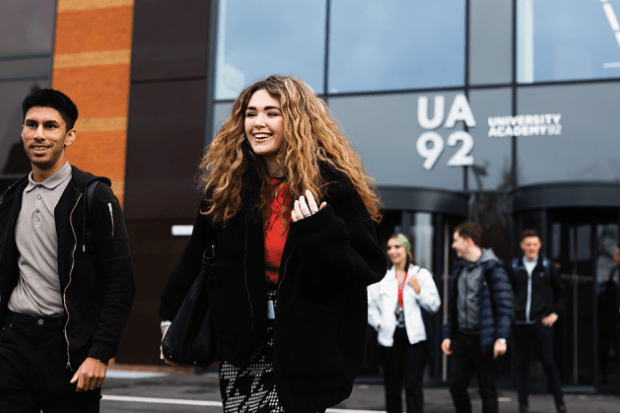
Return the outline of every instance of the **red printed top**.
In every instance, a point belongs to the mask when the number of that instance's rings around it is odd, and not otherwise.
[[[279,274],[279,270],[285,244],[289,229],[290,213],[283,214],[284,210],[291,204],[291,200],[288,194],[288,185],[275,178],[270,178],[270,182],[273,192],[273,199],[269,207],[270,214],[264,229],[265,239],[264,243],[265,255],[265,275],[268,282],[277,283]]]

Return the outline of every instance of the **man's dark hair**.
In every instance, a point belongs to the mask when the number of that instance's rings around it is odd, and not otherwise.
[[[536,231],[532,229],[526,229],[528,230],[524,230],[521,235],[521,240],[522,242],[525,238],[532,237],[537,237],[540,241],[540,237]]]
[[[48,107],[57,110],[66,124],[68,132],[73,128],[78,117],[78,110],[76,106],[70,98],[61,92],[53,89],[39,89],[29,94],[22,103],[23,120],[24,122],[27,112],[34,107]]]
[[[474,222],[468,221],[456,227],[455,232],[458,233],[461,238],[467,238],[471,239],[476,246],[479,247],[481,246],[482,238],[484,230],[480,225]]]

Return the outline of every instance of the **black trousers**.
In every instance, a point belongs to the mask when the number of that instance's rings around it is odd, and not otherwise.
[[[449,386],[455,408],[457,413],[471,413],[472,409],[468,389],[472,376],[476,374],[478,381],[483,413],[498,413],[498,398],[496,384],[496,370],[492,351],[482,352],[480,345],[480,335],[458,333],[451,343],[452,353],[449,358]]]
[[[427,341],[419,342],[413,345],[409,343],[405,328],[396,328],[394,335],[394,342],[392,347],[381,347],[381,359],[384,375],[386,406],[387,413],[402,413],[402,400],[401,396],[404,378],[407,410],[408,413],[422,413],[424,405],[423,392],[423,378],[424,370],[429,358],[429,350]]]
[[[563,394],[561,388],[561,384],[558,372],[553,358],[552,343],[552,331],[550,327],[543,326],[540,322],[531,325],[515,324],[515,343],[517,358],[518,398],[521,410],[527,411],[528,407],[530,351],[532,344],[541,361],[549,383],[549,388],[554,397],[554,401],[557,408],[564,406]]]
[[[77,393],[75,384],[69,383],[75,372],[67,369],[67,346],[63,331],[63,318],[41,318],[9,313],[0,331],[0,413],[40,413],[41,409],[44,413],[91,412],[99,412],[100,389]],[[74,369],[78,368],[87,356],[87,350],[71,353],[71,362]]]

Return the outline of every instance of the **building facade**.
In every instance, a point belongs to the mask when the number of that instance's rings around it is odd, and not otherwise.
[[[347,0],[264,1],[240,0],[60,0],[41,3],[29,0],[14,2],[0,17],[0,85],[4,131],[0,131],[0,185],[5,186],[29,169],[20,150],[20,101],[31,88],[52,85],[73,97],[82,113],[78,131],[79,148],[69,150],[70,163],[112,177],[115,192],[123,199],[138,285],[137,299],[117,357],[120,362],[158,363],[157,304],[161,289],[186,240],[186,226],[192,224],[200,196],[195,178],[200,157],[243,87],[271,73],[294,74],[305,80],[328,104],[382,191],[385,218],[377,230],[382,243],[396,230],[412,236],[416,262],[432,272],[445,301],[448,275],[455,259],[450,247],[453,227],[470,218],[486,227],[484,243],[506,262],[518,251],[519,233],[530,227],[541,233],[544,253],[555,262],[569,291],[568,307],[554,330],[556,358],[563,384],[603,390],[620,386],[615,309],[609,298],[617,291],[620,277],[611,260],[620,230],[620,167],[616,102],[620,92],[620,0],[445,0],[440,7],[434,2]],[[448,359],[439,356],[428,371],[430,382],[445,383]],[[501,373],[507,384],[514,373],[514,356],[510,354],[502,360]],[[365,376],[379,374],[371,336]],[[436,332],[446,319],[443,305],[435,317]],[[533,375],[543,388],[539,369],[534,365]]]

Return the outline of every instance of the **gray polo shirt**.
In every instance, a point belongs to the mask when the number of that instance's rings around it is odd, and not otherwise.
[[[19,254],[18,263],[20,273],[18,282],[9,300],[8,307],[11,311],[36,316],[49,316],[60,315],[64,313],[58,273],[58,264],[57,260],[58,242],[54,214],[54,209],[72,177],[72,170],[68,161],[60,170],[43,182],[39,183],[34,181],[32,171],[28,176],[28,185],[24,190],[21,208],[15,232],[15,239]]]

